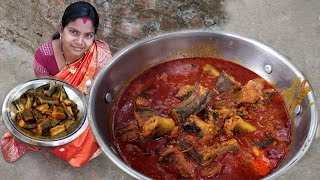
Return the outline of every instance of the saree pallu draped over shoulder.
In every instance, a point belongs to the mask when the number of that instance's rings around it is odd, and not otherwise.
[[[75,62],[69,65],[64,67],[61,71],[54,76],[55,78],[60,79],[66,82],[75,87],[80,91],[83,92],[85,86],[85,82],[88,80],[92,80],[95,74],[97,67],[97,43],[94,43],[92,46],[82,58]],[[75,70],[75,72],[71,71]]]
[[[92,80],[100,67],[104,65],[106,60],[111,57],[111,53],[108,47],[108,45],[101,41],[96,40],[93,45],[82,58],[74,63],[64,67],[59,73],[54,76],[55,78],[60,79],[64,81],[77,88],[81,92],[86,93],[86,81]],[[101,151],[94,137],[90,127],[88,126],[84,132],[78,137],[74,140],[68,144],[52,148],[51,152],[62,159],[66,160],[69,164],[75,167],[80,167],[84,165],[97,155]],[[76,70],[74,74],[70,70],[70,69]]]

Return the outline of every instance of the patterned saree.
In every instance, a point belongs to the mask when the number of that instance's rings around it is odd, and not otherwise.
[[[100,62],[105,62],[106,58],[110,57],[110,52],[108,48],[104,43],[100,41],[96,41],[93,45],[84,56],[83,58],[68,66],[65,66],[59,73],[55,75],[55,78],[63,80],[71,85],[75,87],[80,91],[86,94],[86,81],[93,80],[97,70],[98,66],[101,67]],[[88,128],[77,138],[71,142],[63,146],[55,147],[51,149],[52,153],[70,163],[72,166],[77,167],[83,166],[85,164],[94,156],[96,152],[99,152],[99,147],[95,140],[92,132],[90,127],[86,127]]]

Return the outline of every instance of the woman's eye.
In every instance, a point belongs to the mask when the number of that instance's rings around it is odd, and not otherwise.
[[[71,30],[70,29],[70,33],[75,34],[77,34],[77,31]]]
[[[92,34],[87,34],[87,38],[91,38],[95,35]]]

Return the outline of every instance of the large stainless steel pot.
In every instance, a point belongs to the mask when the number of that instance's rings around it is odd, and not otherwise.
[[[217,52],[213,52],[221,57],[225,59],[239,60],[242,65],[250,69],[269,81],[277,84],[277,88],[280,92],[284,87],[289,87],[298,77],[305,79],[304,75],[285,57],[271,48],[254,40],[233,34],[222,32],[184,31],[163,35],[142,41],[132,45],[115,55],[107,66],[105,66],[95,81],[92,88],[89,103],[89,119],[95,136],[100,146],[104,152],[116,165],[129,174],[138,179],[149,179],[133,169],[118,157],[116,152],[112,149],[112,125],[111,118],[113,105],[121,89],[126,83],[147,68],[165,60],[170,60],[174,58],[196,56],[200,57],[206,56],[212,52],[204,51],[195,51],[195,44],[203,44],[214,47]],[[306,153],[316,133],[317,121],[317,109],[313,92],[310,92],[303,102],[301,103],[297,112],[293,116],[294,131],[291,148],[282,163],[272,174],[268,175],[265,179],[273,179],[289,169]],[[310,103],[314,104],[309,107]]]

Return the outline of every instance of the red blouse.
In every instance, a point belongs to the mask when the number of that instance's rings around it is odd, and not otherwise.
[[[34,58],[33,66],[34,70],[34,73],[39,76],[53,76],[59,72],[59,69],[55,58],[53,49],[52,45],[52,41],[48,41],[39,47],[35,53]]]

